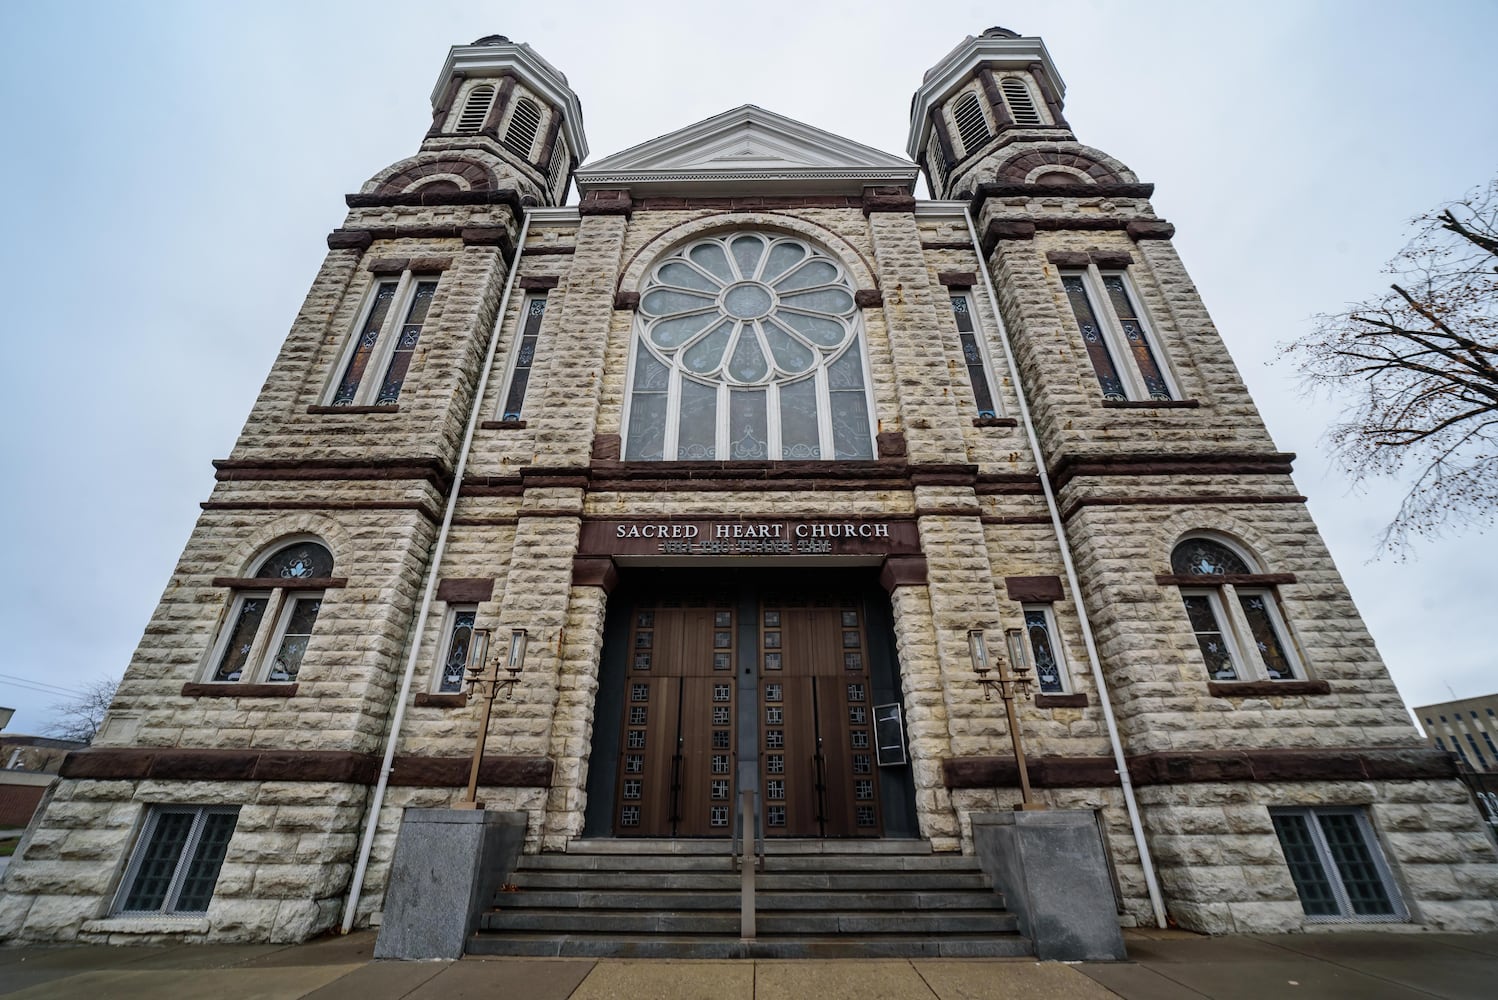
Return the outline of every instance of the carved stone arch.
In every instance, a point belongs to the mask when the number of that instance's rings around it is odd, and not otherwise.
[[[1039,176],[1048,168],[1068,168],[1100,184],[1137,183],[1138,177],[1119,161],[1095,149],[1074,143],[1059,143],[1040,146],[1027,145],[1011,149],[1007,158],[998,162],[994,168],[994,180],[999,183],[1027,183],[1032,176]]]
[[[872,289],[878,286],[872,265],[861,252],[845,239],[832,231],[793,216],[770,213],[724,213],[686,222],[666,230],[636,251],[622,269],[618,292],[636,292],[650,265],[678,247],[698,238],[736,230],[776,232],[805,239],[821,247],[842,262],[857,289]]]
[[[341,525],[333,519],[310,512],[299,512],[278,517],[243,535],[238,542],[225,556],[220,565],[218,575],[242,578],[250,577],[259,562],[283,546],[302,541],[314,541],[326,547],[333,556],[335,570],[342,570],[349,553],[354,550],[352,541]]]
[[[1256,572],[1284,572],[1284,563],[1276,557],[1274,541],[1246,518],[1212,506],[1203,506],[1173,513],[1158,523],[1156,542],[1152,547],[1151,555],[1157,573],[1172,574],[1171,564],[1172,554],[1181,543],[1191,538],[1206,538],[1220,543],[1244,557],[1251,567],[1256,567]]]
[[[443,155],[439,157],[413,158],[398,162],[373,177],[365,187],[365,193],[385,195],[409,193],[439,178],[447,183],[461,184],[460,191],[490,191],[498,189],[497,178],[491,168],[475,160],[451,155]]]

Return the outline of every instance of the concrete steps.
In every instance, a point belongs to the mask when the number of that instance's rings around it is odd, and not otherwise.
[[[720,958],[739,957],[1008,957],[1034,954],[974,858],[933,854],[925,841],[768,841],[765,868],[756,875],[757,936],[752,942],[739,939],[739,879],[723,841],[575,840],[566,854],[525,855],[468,943],[470,954],[539,956]]]

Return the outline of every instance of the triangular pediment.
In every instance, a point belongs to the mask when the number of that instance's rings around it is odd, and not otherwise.
[[[913,184],[917,169],[913,162],[753,106],[748,104],[612,155],[578,169],[576,177],[580,189],[625,188],[643,193],[722,193],[738,189],[772,187],[780,191],[802,190],[811,193],[857,193],[866,185]]]

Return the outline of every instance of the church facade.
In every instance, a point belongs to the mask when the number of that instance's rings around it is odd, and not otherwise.
[[[433,94],[433,121],[416,154],[380,171],[356,194],[202,513],[92,748],[71,756],[0,889],[0,935],[14,939],[287,941],[378,920],[404,808],[450,806],[463,797],[482,715],[467,690],[478,647],[503,661],[477,779],[483,805],[526,815],[526,852],[564,852],[586,838],[728,838],[744,788],[766,839],[924,839],[937,852],[974,852],[970,817],[1021,803],[1017,735],[1034,804],[1095,811],[1125,925],[1163,922],[1212,933],[1284,931],[1355,920],[1473,930],[1498,927],[1498,858],[1447,757],[1423,746],[1274,444],[1138,176],[1071,132],[1060,75],[1040,39],[992,28],[945,55],[915,90],[906,159],[748,105],[589,163],[580,104],[563,74],[527,46],[496,36],[451,49]],[[1012,734],[996,677],[1026,675]],[[933,200],[913,197],[922,171]]]

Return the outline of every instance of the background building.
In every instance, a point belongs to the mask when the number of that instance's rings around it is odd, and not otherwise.
[[[452,803],[462,789],[478,723],[461,690],[475,629],[525,638],[480,771],[485,803],[526,814],[526,852],[568,852],[595,838],[726,837],[739,788],[755,788],[768,837],[924,841],[936,852],[972,854],[972,815],[1013,805],[1020,795],[1002,706],[987,697],[974,632],[999,656],[1014,631],[1040,689],[1019,715],[1038,797],[1052,806],[1096,810],[1127,923],[1157,916],[1208,932],[1280,930],[1354,918],[1472,929],[1494,926],[1498,865],[1448,759],[1423,748],[1276,449],[1149,201],[1153,186],[1070,131],[1060,76],[1040,40],[993,28],[942,57],[916,89],[906,160],[748,104],[588,164],[580,104],[559,69],[501,35],[452,49],[433,93],[433,122],[415,155],[381,170],[356,194],[238,442],[227,459],[93,750],[72,757],[0,896],[0,932],[27,938],[291,940],[380,913],[402,808]],[[919,168],[936,200],[913,198]]]

